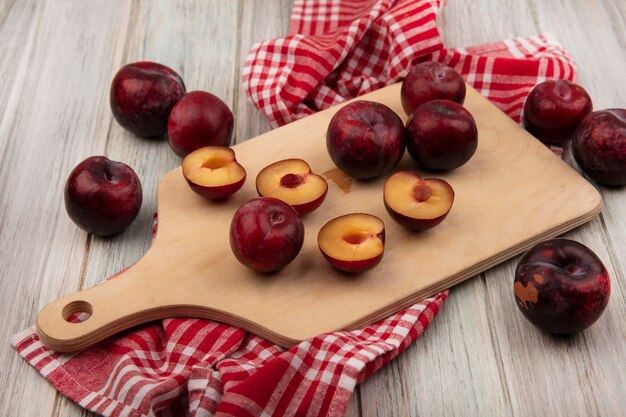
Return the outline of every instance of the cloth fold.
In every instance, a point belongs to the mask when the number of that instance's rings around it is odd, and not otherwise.
[[[126,331],[78,353],[61,354],[47,349],[40,340],[33,327],[14,336],[11,341],[18,352],[62,393],[86,409],[107,416],[151,417],[156,416],[306,416],[342,416],[355,386],[396,356],[422,334],[434,319],[447,296],[447,290],[372,325],[355,331],[323,334],[303,342],[290,349],[285,349],[235,327],[203,319],[168,319]],[[74,322],[84,321],[88,316],[83,313],[68,318]],[[155,214],[153,236],[157,234],[157,218]]]
[[[279,126],[339,103],[396,82],[405,77],[411,64],[425,60],[436,60],[454,68],[475,88],[518,122],[524,99],[534,85],[547,79],[561,79],[574,80],[575,71],[572,60],[554,37],[548,34],[529,37],[520,37],[467,48],[444,48],[435,20],[441,9],[441,2],[434,0],[356,0],[324,1],[300,0],[295,3],[288,37],[256,43],[247,56],[243,70],[243,80],[247,95],[256,107],[265,114],[274,126]]]
[[[285,350],[243,330],[211,321],[195,319],[169,319],[134,328],[78,353],[61,354],[45,349],[32,327],[15,336],[12,342],[18,352],[62,393],[87,409],[106,416],[342,416],[355,386],[396,356],[420,336],[435,318],[449,292],[444,291],[366,328],[320,335]],[[442,4],[436,0],[295,0],[288,37],[257,43],[248,54],[243,71],[244,87],[254,105],[264,113],[274,125],[281,125],[354,97],[400,80],[413,62],[429,59],[439,61],[457,69],[467,81],[514,119],[519,120],[523,101],[532,86],[547,78],[574,79],[574,68],[571,60],[555,39],[546,35],[508,40],[475,47],[445,49],[435,23]]]

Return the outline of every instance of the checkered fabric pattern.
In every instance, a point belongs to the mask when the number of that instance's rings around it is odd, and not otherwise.
[[[422,334],[436,316],[449,292],[444,291],[371,326],[359,330],[318,335],[287,350],[240,329],[212,321],[197,319],[168,319],[124,332],[78,353],[62,354],[46,349],[32,327],[14,336],[12,342],[18,352],[62,393],[86,409],[107,416],[151,417],[182,416],[342,416],[355,386],[396,356]],[[76,322],[84,320],[87,316],[80,314],[69,319]],[[156,214],[153,235],[157,230]]]
[[[274,126],[287,123],[352,98],[396,82],[405,77],[412,63],[429,60],[442,62],[456,69],[467,81],[509,115],[519,122],[523,100],[534,85],[546,79],[574,79],[574,69],[572,60],[554,38],[548,35],[511,39],[475,47],[445,49],[435,23],[442,6],[438,0],[295,0],[288,36],[255,44],[246,59],[243,71],[244,87],[253,104],[267,116]]]
[[[46,349],[32,327],[13,337],[12,342],[18,352],[61,392],[85,408],[106,416],[342,416],[356,385],[396,356],[420,336],[436,316],[448,293],[444,291],[371,326],[359,330],[319,335],[286,350],[240,329],[211,321],[195,319],[170,319],[129,330],[78,353],[60,354]],[[255,45],[247,59],[243,73],[244,85],[253,102],[277,126],[402,79],[411,63],[427,59],[443,62],[457,69],[465,79],[517,121],[526,95],[535,83],[550,78],[574,79],[574,70],[571,60],[555,40],[547,36],[514,39],[471,48],[444,49],[435,22],[441,3],[435,0],[295,0],[289,36]]]

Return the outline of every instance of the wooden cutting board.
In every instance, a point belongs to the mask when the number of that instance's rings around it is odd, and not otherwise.
[[[159,232],[152,246],[142,259],[118,277],[95,287],[56,300],[43,308],[37,318],[37,331],[46,346],[58,351],[73,351],[86,347],[120,331],[148,321],[169,317],[197,317],[217,320],[243,328],[285,347],[324,332],[355,328],[372,323],[439,291],[459,283],[527,249],[538,242],[561,234],[590,220],[601,211],[602,201],[598,192],[581,176],[469,86],[465,105],[475,118],[479,134],[479,144],[475,156],[463,167],[444,174],[421,173],[444,178],[454,187],[456,198],[452,210],[444,222],[433,230],[418,234],[406,231],[393,222],[384,209],[382,195],[383,178],[370,182],[353,181],[334,166],[326,151],[325,134],[330,119],[341,106],[334,107],[234,146],[238,161],[247,169],[248,177],[245,186],[225,203],[210,203],[190,191],[178,167],[163,177],[158,188]],[[255,273],[237,262],[229,247],[229,227],[233,214],[242,203],[257,196],[254,185],[255,176],[265,165],[284,158],[301,158],[308,161],[315,173],[325,173],[329,183],[328,197],[320,209],[304,217],[306,233],[303,249],[297,258],[279,273],[268,275]],[[380,217],[386,224],[385,254],[381,263],[371,271],[355,276],[340,273],[329,266],[318,249],[316,239],[320,227],[331,218],[352,212],[366,212]],[[400,104],[400,85],[396,84],[358,98],[385,103],[406,120]],[[64,318],[78,311],[90,312],[92,317],[81,323],[69,323]],[[417,170],[407,154],[398,168]]]

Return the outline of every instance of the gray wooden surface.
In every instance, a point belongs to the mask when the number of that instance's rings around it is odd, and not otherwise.
[[[123,63],[146,59],[164,63],[181,72],[189,90],[208,90],[221,97],[236,112],[236,143],[268,130],[270,125],[248,102],[238,79],[243,59],[253,42],[287,33],[291,2],[287,0],[196,0],[160,1],[0,0],[0,341],[0,416],[76,416],[89,414],[60,395],[14,352],[8,341],[10,335],[32,324],[39,308],[59,296],[91,285],[139,259],[150,244],[151,217],[155,209],[155,188],[159,177],[180,163],[165,142],[140,139],[121,129],[112,119],[107,99],[110,79]],[[601,189],[607,206],[599,218],[567,235],[593,248],[609,267],[613,288],[609,307],[599,322],[583,333],[569,338],[552,337],[535,329],[517,313],[512,294],[514,259],[454,288],[438,319],[419,341],[355,390],[347,416],[400,416],[483,415],[619,416],[626,414],[626,189]],[[514,36],[553,32],[573,56],[579,69],[579,80],[592,96],[596,109],[626,105],[626,2],[619,0],[490,0],[476,1],[450,0],[439,21],[447,46],[467,46]],[[67,174],[83,158],[100,153],[134,166],[144,186],[144,203],[137,221],[121,235],[109,239],[92,238],[75,227],[64,212],[62,191]]]

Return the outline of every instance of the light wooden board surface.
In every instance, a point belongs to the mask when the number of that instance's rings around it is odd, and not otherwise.
[[[237,112],[236,140],[240,142],[270,129],[269,125],[246,100],[237,75],[251,43],[287,32],[290,0],[145,2],[0,0],[0,75],[0,230],[0,341],[0,416],[91,416],[60,395],[13,351],[7,338],[32,323],[40,307],[63,294],[92,285],[140,258],[150,245],[150,229],[157,180],[179,162],[165,143],[135,139],[112,121],[107,99],[108,82],[122,63],[145,58],[165,62],[180,71],[190,89],[206,89],[220,96]],[[626,189],[600,189],[606,205],[601,217],[567,235],[590,246],[604,260],[612,276],[613,292],[607,311],[598,323],[581,335],[565,339],[548,336],[535,329],[518,314],[512,295],[513,259],[453,289],[439,317],[418,342],[360,386],[351,401],[347,416],[536,415],[626,415],[626,193]],[[469,2],[450,0],[440,20],[445,43],[450,46],[463,46],[547,31],[554,33],[576,60],[580,81],[593,97],[595,108],[624,107],[626,63],[626,3],[619,0],[526,0]],[[109,239],[92,239],[72,225],[62,206],[62,190],[67,173],[84,157],[95,154],[105,154],[137,168],[146,196],[139,218],[123,235]]]
[[[159,230],[156,239],[142,259],[115,279],[89,289],[68,295],[47,305],[37,316],[37,331],[45,344],[58,351],[78,350],[128,328],[149,321],[176,316],[214,319],[243,328],[285,347],[326,332],[354,329],[373,323],[440,291],[470,278],[550,237],[557,236],[594,218],[602,208],[600,193],[573,169],[468,85],[464,106],[473,114],[478,130],[478,148],[470,161],[459,168],[445,173],[419,172],[424,178],[435,175],[450,183],[456,193],[453,208],[442,224],[429,232],[413,233],[396,224],[385,211],[382,200],[383,177],[368,182],[352,181],[336,168],[328,154],[325,138],[327,127],[332,117],[345,103],[232,146],[238,161],[245,167],[249,178],[255,178],[262,168],[278,160],[300,158],[307,161],[314,172],[341,175],[340,180],[330,181],[327,198],[321,207],[303,218],[306,230],[303,247],[298,257],[285,268],[270,277],[261,275],[241,265],[232,254],[228,243],[231,218],[241,204],[259,195],[251,179],[231,198],[218,204],[206,201],[190,189],[179,167],[161,177],[157,192]],[[316,232],[331,219],[356,211],[376,215],[385,222],[386,247],[384,259],[375,269],[349,278],[329,265],[319,251]],[[406,122],[400,101],[400,84],[393,84],[357,98],[386,104]],[[90,305],[91,317],[82,323],[69,323],[63,319],[65,310],[76,303]],[[397,169],[417,170],[407,153]],[[335,181],[350,183],[349,189],[338,186]]]

